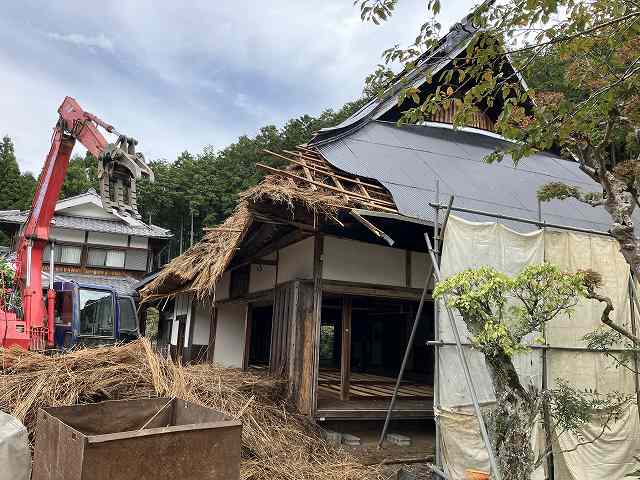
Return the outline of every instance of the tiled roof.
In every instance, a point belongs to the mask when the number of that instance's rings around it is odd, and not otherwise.
[[[115,233],[145,237],[160,238],[170,238],[172,235],[169,230],[153,225],[142,224],[141,226],[137,226],[129,225],[123,221],[119,221],[84,217],[65,215],[55,215],[52,222],[52,226],[77,230],[110,233]],[[27,220],[28,211],[8,210],[0,211],[0,223],[5,223],[22,224]]]

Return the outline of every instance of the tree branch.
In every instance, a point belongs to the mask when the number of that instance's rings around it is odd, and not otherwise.
[[[602,313],[601,318],[601,322],[625,337],[631,340],[636,345],[640,344],[640,338],[635,335],[623,327],[618,325],[610,318],[610,314],[615,310],[611,299],[605,296],[598,294],[593,286],[587,285],[587,298],[596,300],[605,304],[605,308]]]

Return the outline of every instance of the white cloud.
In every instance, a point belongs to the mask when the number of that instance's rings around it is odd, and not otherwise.
[[[49,2],[45,5],[18,2],[4,10],[0,20],[0,57],[0,89],[11,94],[0,96],[0,135],[7,134],[14,138],[20,166],[38,173],[49,147],[50,132],[56,120],[56,109],[66,94],[74,97],[86,109],[140,140],[140,149],[148,159],[161,158],[173,159],[184,149],[197,153],[206,145],[222,148],[244,134],[253,135],[265,124],[282,125],[287,119],[304,114],[318,114],[326,108],[337,108],[360,95],[364,78],[380,61],[381,51],[395,43],[408,44],[424,18],[424,0],[402,0],[392,21],[379,26],[361,22],[357,8],[349,0],[272,0],[263,3],[252,0],[191,0],[188,8],[170,0],[145,0],[130,2],[104,0],[100,17],[82,11],[82,0],[59,2]],[[446,27],[464,16],[476,0],[460,0],[448,3],[441,20]],[[60,48],[62,44],[78,48]],[[23,42],[11,41],[19,36]]]
[[[72,44],[81,47],[87,47],[94,50],[96,48],[112,52],[114,51],[114,45],[112,40],[102,33],[93,36],[89,36],[79,33],[62,34],[54,32],[49,32],[47,36],[52,39]]]

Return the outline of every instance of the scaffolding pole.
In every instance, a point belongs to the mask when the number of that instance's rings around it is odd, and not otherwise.
[[[434,350],[434,377],[433,381],[434,385],[433,405],[435,434],[435,455],[436,467],[442,468],[441,432],[439,419],[436,412],[440,406],[439,397],[439,355],[438,346]],[[434,302],[433,307],[434,339],[439,341],[439,310],[438,303]],[[437,249],[438,242],[439,209],[434,209],[434,243]],[[440,204],[440,198],[439,179],[436,179],[435,198],[435,203]],[[435,285],[435,276],[434,283]],[[439,262],[439,254],[438,259]]]
[[[388,407],[382,431],[377,444],[379,449],[382,445],[390,422],[400,386],[403,378],[407,362],[412,350],[415,337],[420,321],[425,300],[429,285],[432,279],[434,270],[433,263],[428,268],[423,289],[408,342],[405,351],[399,373],[397,377],[391,400]],[[443,230],[449,215],[450,209],[445,212],[445,220],[443,223]],[[436,441],[436,457],[438,456],[439,450],[438,444]],[[453,195],[449,203],[449,208],[453,202]],[[434,230],[434,237],[437,238],[437,234]],[[436,420],[436,430],[438,429]]]
[[[497,480],[501,480],[501,475],[498,469],[497,463],[494,452],[492,448],[487,429],[481,412],[477,394],[461,342],[459,333],[453,312],[447,303],[446,293],[443,297],[443,301],[451,326],[456,343],[456,348],[460,362],[462,366],[466,381],[471,397],[483,440],[488,454],[492,477]],[[434,249],[428,235],[424,235],[428,245],[429,253],[433,267],[436,281],[441,281],[441,274]]]

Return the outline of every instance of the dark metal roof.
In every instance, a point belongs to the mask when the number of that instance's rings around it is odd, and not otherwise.
[[[77,230],[110,233],[115,233],[145,237],[160,238],[170,238],[172,235],[170,231],[154,225],[141,224],[140,226],[130,225],[123,221],[64,215],[55,215],[52,222],[52,226]],[[4,211],[0,211],[0,223],[4,223],[23,224],[26,220],[28,215],[27,211],[8,210]]]
[[[588,191],[601,191],[600,187],[578,168],[578,164],[546,153],[539,153],[521,160],[516,168],[508,155],[501,163],[487,164],[482,161],[484,157],[497,149],[505,149],[509,142],[494,134],[468,129],[454,129],[449,125],[421,125],[400,127],[389,122],[371,121],[360,129],[332,142],[318,146],[320,153],[334,166],[350,173],[377,180],[389,190],[400,212],[405,215],[430,221],[434,221],[434,209],[428,204],[435,201],[436,179],[439,183],[441,204],[446,202],[450,194],[455,195],[454,206],[538,221],[538,205],[536,193],[541,185],[554,181],[566,182]],[[607,232],[612,221],[604,209],[591,207],[573,199],[542,202],[542,219],[548,223]],[[478,221],[490,221],[488,217],[456,212],[457,216]],[[512,222],[503,222],[519,230],[528,229],[524,225]]]
[[[401,90],[410,86],[418,87],[426,82],[427,74],[433,75],[439,71],[463,51],[479,30],[471,21],[472,15],[468,15],[453,26],[447,34],[443,36],[435,47],[426,52],[417,60],[415,68],[405,75],[402,73],[396,76],[387,92],[382,97],[373,99],[348,118],[336,126],[321,129],[310,143],[319,144],[332,140],[339,136],[346,134],[372,120],[378,119],[390,110],[398,105],[399,94]]]
[[[135,287],[140,281],[130,276],[103,276],[74,273],[55,273],[55,282],[74,282],[78,284],[102,287],[106,287],[114,289],[118,295],[136,297],[137,293]],[[47,285],[49,281],[48,272],[43,271],[42,276],[43,285]]]

